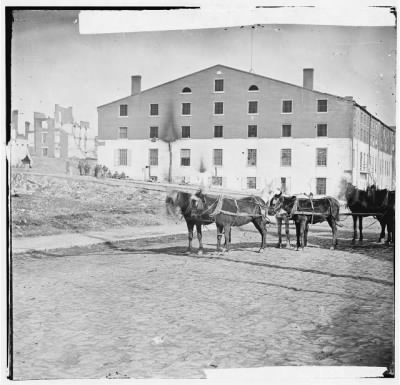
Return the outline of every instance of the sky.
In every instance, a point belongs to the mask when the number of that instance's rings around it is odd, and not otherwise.
[[[396,32],[394,27],[354,27],[283,24],[279,25],[265,24],[254,29],[252,41],[250,26],[242,27],[154,32],[99,34],[84,35],[79,32],[79,11],[64,10],[50,11],[36,11],[25,10],[14,12],[11,55],[11,95],[12,109],[18,109],[25,121],[33,121],[33,112],[38,111],[53,117],[54,105],[72,106],[75,120],[89,121],[93,130],[97,131],[97,106],[130,95],[130,75],[141,75],[143,90],[217,64],[221,64],[247,71],[252,68],[254,73],[302,86],[302,68],[314,68],[314,89],[341,96],[353,96],[355,100],[388,125],[395,125]],[[251,40],[253,55],[251,61]]]

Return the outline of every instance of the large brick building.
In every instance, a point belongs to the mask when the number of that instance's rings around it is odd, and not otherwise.
[[[98,161],[115,171],[122,172],[136,179],[170,180],[177,182],[198,183],[205,174],[209,175],[210,183],[232,189],[269,189],[279,187],[289,193],[312,192],[316,194],[338,195],[343,181],[348,180],[360,187],[375,183],[382,187],[393,188],[393,170],[392,161],[395,139],[394,129],[386,125],[349,97],[341,97],[313,90],[313,69],[303,69],[303,87],[221,65],[211,67],[152,88],[141,91],[141,76],[131,76],[131,95],[98,107]]]

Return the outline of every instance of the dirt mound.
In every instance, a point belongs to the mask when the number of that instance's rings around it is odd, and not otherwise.
[[[26,236],[49,235],[69,231],[77,231],[104,230],[111,227],[137,226],[165,224],[171,221],[166,215],[165,204],[165,193],[135,187],[128,183],[115,185],[82,179],[82,180],[18,173],[12,175],[11,186],[12,197],[11,202],[11,219],[13,236]]]

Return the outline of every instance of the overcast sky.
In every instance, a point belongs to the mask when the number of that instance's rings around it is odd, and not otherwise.
[[[221,64],[247,71],[251,68],[250,27],[238,28],[114,34],[80,35],[79,30],[78,11],[15,11],[12,38],[12,108],[24,113],[24,120],[32,121],[34,110],[52,116],[55,104],[73,107],[75,120],[88,120],[92,128],[97,128],[97,106],[130,95],[130,75],[142,75],[142,90],[217,64]],[[302,85],[302,68],[314,68],[314,86],[316,90],[342,96],[353,96],[359,104],[367,106],[368,110],[389,125],[395,125],[395,65],[396,32],[394,27],[346,27],[302,25],[266,25],[255,28],[253,36],[253,69],[255,73],[292,83]]]

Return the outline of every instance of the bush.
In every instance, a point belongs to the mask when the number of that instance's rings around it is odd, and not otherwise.
[[[90,175],[90,172],[91,168],[88,162],[86,160],[84,164],[84,169],[85,175]]]
[[[125,173],[123,171],[120,175],[120,179],[125,179],[126,177]]]
[[[84,168],[85,162],[83,160],[79,160],[78,165],[78,167],[80,175],[84,175]]]
[[[94,175],[96,178],[100,178],[104,176],[103,168],[104,167],[98,164],[96,164],[96,166],[94,168]]]
[[[112,178],[114,178],[118,179],[119,178],[119,174],[116,170],[112,176]]]

